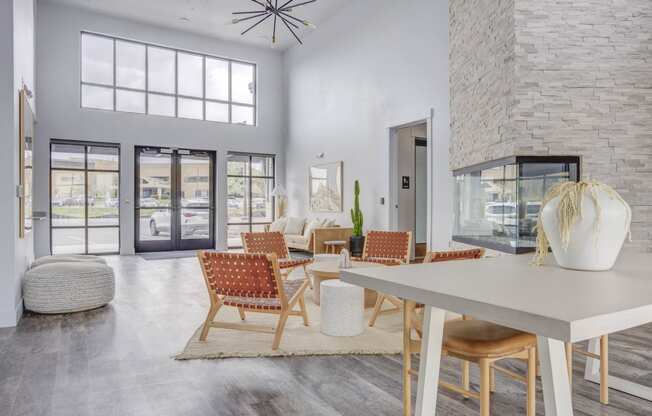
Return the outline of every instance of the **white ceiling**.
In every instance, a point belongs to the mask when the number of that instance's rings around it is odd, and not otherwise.
[[[232,12],[258,10],[263,8],[250,0],[88,0],[41,0],[44,1],[78,7],[108,15],[136,20],[142,22],[229,40],[240,41],[250,44],[271,47],[272,19],[267,20],[243,36],[239,34],[252,23],[256,23],[256,19],[234,25],[230,23],[233,18]],[[317,0],[317,2],[296,8],[292,13],[296,17],[309,20],[316,25],[317,29],[303,27],[297,32],[302,39],[310,34],[311,30],[320,30],[318,26],[351,0]],[[278,49],[285,49],[298,43],[280,21],[277,24],[277,37]],[[303,0],[294,0],[297,4]]]

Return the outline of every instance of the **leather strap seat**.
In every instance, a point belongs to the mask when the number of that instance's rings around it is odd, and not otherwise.
[[[444,349],[450,354],[471,358],[496,358],[510,355],[536,346],[536,336],[531,334],[485,321],[479,320],[461,320],[446,322],[444,333]]]

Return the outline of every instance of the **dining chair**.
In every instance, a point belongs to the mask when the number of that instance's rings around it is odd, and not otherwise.
[[[362,257],[353,259],[366,262],[381,263],[390,266],[409,264],[410,260],[411,250],[412,233],[401,231],[369,231],[365,238]],[[400,312],[403,306],[401,300],[393,296],[380,293],[378,293],[377,299],[372,314],[368,323],[370,327],[374,326],[377,319],[381,314]],[[393,305],[393,308],[383,310],[382,307],[386,300]]]
[[[460,386],[442,381],[439,386],[461,394],[465,397],[472,397],[480,400],[480,416],[490,416],[490,393],[495,390],[495,373],[496,371],[527,384],[527,403],[526,408],[528,416],[535,416],[536,392],[536,336],[531,334],[498,325],[490,322],[464,318],[446,322],[444,328],[442,354],[460,359],[462,363],[462,374]],[[424,306],[410,300],[404,300],[404,344],[403,367],[404,402],[404,415],[411,415],[411,375],[418,375],[417,371],[411,369],[412,354],[421,352],[421,321],[418,311]],[[485,254],[483,249],[472,249],[427,253],[423,263],[459,260],[480,259]],[[524,376],[504,367],[497,366],[496,362],[508,358],[526,360],[528,373]],[[469,362],[477,363],[480,368],[480,391],[478,393],[470,389]]]
[[[249,253],[276,254],[281,272],[286,278],[296,267],[302,267],[304,271],[305,277],[310,278],[305,267],[314,261],[310,258],[294,259],[290,257],[289,250],[285,241],[283,234],[279,232],[242,232],[241,237],[245,253]],[[313,283],[308,279],[311,288]]]
[[[203,274],[210,300],[210,308],[202,328],[199,339],[205,342],[210,328],[219,328],[270,333],[275,334],[272,345],[273,350],[278,349],[288,316],[302,316],[305,327],[309,325],[308,317],[304,297],[304,293],[308,285],[307,279],[286,280],[282,278],[276,254],[251,254],[199,251],[197,255]],[[246,319],[245,312],[276,314],[280,316],[274,330],[267,326],[215,321],[216,313],[224,306],[237,307],[242,320]],[[298,303],[300,310],[293,310]]]
[[[566,343],[566,349],[568,372],[571,385],[572,385],[573,373],[573,352],[577,353],[591,359],[599,360],[600,372],[600,402],[605,405],[609,404],[609,370],[608,347],[608,335],[602,335],[599,340],[599,354],[595,354],[591,352],[579,349],[571,343]]]

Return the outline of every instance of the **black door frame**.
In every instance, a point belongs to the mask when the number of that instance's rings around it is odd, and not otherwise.
[[[216,151],[156,146],[135,146],[134,153],[135,160],[134,171],[134,244],[136,253],[145,252],[175,251],[186,250],[213,249],[215,245],[215,173]],[[170,154],[171,172],[170,195],[171,199],[169,208],[170,214],[170,240],[140,240],[140,154],[147,150],[154,151],[164,154]],[[180,161],[182,156],[195,154],[207,155],[209,159],[209,205],[207,209],[209,214],[209,239],[183,239],[181,235],[180,219],[179,215],[182,209],[181,204],[181,176]]]

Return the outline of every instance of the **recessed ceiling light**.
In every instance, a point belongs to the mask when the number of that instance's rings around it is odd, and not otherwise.
[[[186,17],[180,17],[179,20],[183,22],[190,22],[190,18]]]

